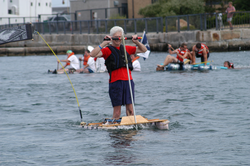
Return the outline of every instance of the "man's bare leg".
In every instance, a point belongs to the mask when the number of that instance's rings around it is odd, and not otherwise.
[[[159,67],[164,67],[170,63],[174,61],[176,62],[176,58],[170,55],[167,55],[167,56],[164,61],[163,64],[164,65],[156,65]]]
[[[113,109],[113,117],[111,118],[119,119],[121,114],[121,105],[119,106],[114,106]]]
[[[231,21],[228,21],[228,22],[230,26],[231,31],[233,28]]]
[[[132,104],[127,104],[126,107],[126,115],[129,116],[134,115],[133,106]]]

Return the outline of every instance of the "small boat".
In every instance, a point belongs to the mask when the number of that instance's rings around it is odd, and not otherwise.
[[[223,69],[227,69],[227,67],[219,66],[213,66],[208,63],[206,64],[208,65],[200,64],[194,65],[179,63],[171,63],[167,65],[166,70],[170,71],[177,70],[197,70],[201,71],[206,70],[212,70]]]
[[[136,115],[136,122],[138,123],[135,123],[134,116],[125,116],[117,120],[113,119],[106,119],[102,122],[94,123],[90,123],[86,124],[85,122],[81,122],[81,126],[86,129],[132,129],[137,125],[140,127],[155,127],[159,129],[169,129],[168,123],[169,125],[169,120],[165,119],[162,120],[158,119],[150,119],[150,120],[140,115]]]

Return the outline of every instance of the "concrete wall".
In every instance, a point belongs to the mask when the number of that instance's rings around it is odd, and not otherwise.
[[[250,50],[250,29],[236,29],[234,30],[229,30],[217,31],[213,30],[209,31],[185,31],[178,33],[179,32],[159,33],[160,34],[152,33],[148,33],[147,37],[152,51],[167,51],[167,44],[171,44],[175,48],[179,47],[182,42],[188,43],[188,47],[190,50],[192,46],[198,42],[202,42],[208,46],[211,52],[214,51],[236,51],[240,49],[243,50]],[[84,52],[86,45],[98,46],[102,41],[105,35],[106,34],[54,34],[50,35],[41,35],[45,40],[51,47],[55,53],[59,55],[64,53],[69,49],[73,50],[76,54],[81,54]],[[52,53],[50,49],[38,35],[34,35],[32,40],[26,41],[16,42],[0,45],[0,56],[13,56],[38,55],[51,55]],[[126,44],[133,45],[132,41],[126,41]],[[127,34],[124,36],[130,36],[133,34]],[[142,33],[139,33],[138,36],[142,36]]]

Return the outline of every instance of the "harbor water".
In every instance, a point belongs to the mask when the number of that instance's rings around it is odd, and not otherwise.
[[[225,60],[232,62],[241,69],[200,71],[175,71],[155,72],[156,65],[163,62],[167,54],[163,52],[152,52],[148,60],[139,59],[142,67],[142,72],[132,72],[135,85],[135,111],[137,115],[142,115],[149,119],[170,119],[169,130],[160,130],[153,128],[148,128],[137,130],[88,130],[81,128],[79,111],[76,97],[66,74],[47,74],[48,69],[57,69],[56,56],[48,56],[0,57],[0,166],[51,165],[69,166],[96,165],[158,165],[184,165],[188,166],[201,165],[250,165],[250,77],[250,51],[240,51],[238,52],[215,52],[210,54],[209,60],[213,60],[213,65],[222,67]],[[83,116],[83,122],[98,122],[111,117],[113,112],[108,92],[108,73],[96,73],[92,74],[73,74],[69,75],[75,90]],[[60,55],[58,59],[65,59],[67,55]],[[123,106],[121,116],[125,116],[125,110]]]

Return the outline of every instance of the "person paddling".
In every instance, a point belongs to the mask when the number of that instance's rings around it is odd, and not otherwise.
[[[127,72],[125,58],[123,45],[121,45],[122,40],[112,40],[112,38],[121,38],[124,34],[124,29],[118,26],[114,26],[114,27],[110,29],[110,35],[105,36],[105,39],[111,39],[109,40],[104,40],[100,45],[95,48],[90,53],[91,57],[103,57],[105,60],[105,64],[109,73],[110,77],[109,82],[109,94],[113,108],[113,118],[117,119],[120,118],[121,112],[121,105],[126,105],[126,116],[133,115],[134,114],[130,92],[128,78],[128,74]],[[132,93],[134,99],[134,84],[131,73],[133,69],[130,56],[131,54],[142,53],[146,52],[147,48],[141,43],[137,39],[137,35],[132,35],[132,42],[139,47],[133,46],[125,46],[127,53],[128,57],[129,75],[131,81]],[[108,44],[111,42],[111,45]]]
[[[90,51],[87,49],[84,54],[82,59],[82,57],[79,57],[79,60],[82,61],[83,61],[83,66],[86,66],[88,62],[88,60],[90,57]],[[87,54],[86,52],[87,50]]]
[[[184,59],[191,59],[192,61],[192,57],[188,49],[187,50],[187,45],[186,43],[182,43],[180,47],[177,49],[173,51],[172,50],[171,51],[172,47],[169,43],[168,45],[169,49],[169,53],[172,54],[177,54],[177,56],[176,57],[169,55],[168,54],[164,61],[162,65],[160,65],[158,64],[156,69],[157,71],[164,70],[164,67],[170,63],[174,63],[172,62],[179,63],[183,63]]]
[[[62,67],[66,68],[68,65],[69,67],[69,68],[64,70],[69,71],[73,73],[75,71],[79,69],[79,62],[78,58],[77,58],[72,50],[68,50],[66,53],[67,55],[67,59],[61,60],[60,61],[62,62],[66,62],[66,64]],[[58,72],[62,72],[64,71],[63,68],[62,68],[58,70],[56,71]],[[59,62],[59,61],[58,59],[58,64]]]
[[[90,57],[90,51],[88,49],[86,50],[85,51],[84,57],[89,57],[86,64],[83,66],[84,67],[78,70],[75,71],[81,73],[83,73],[81,72],[88,73],[95,73],[96,71],[96,67],[95,62],[93,57]],[[79,60],[81,58],[80,56]]]

